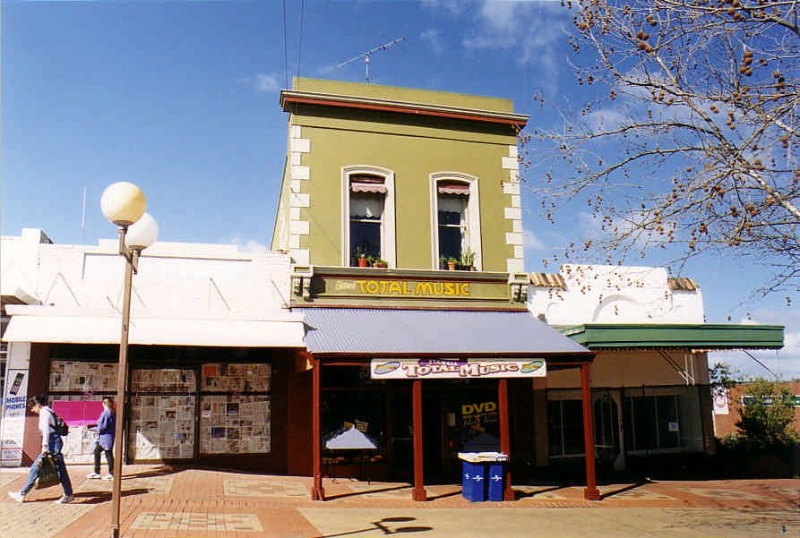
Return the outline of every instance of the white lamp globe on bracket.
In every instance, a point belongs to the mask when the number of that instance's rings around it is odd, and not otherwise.
[[[101,210],[104,216],[111,222],[120,227],[126,227],[131,225],[136,222],[145,214],[147,205],[145,195],[139,187],[132,183],[123,181],[114,183],[108,186],[103,193],[101,200]]]
[[[142,250],[152,245],[157,239],[159,229],[156,220],[148,213],[144,213],[137,221],[128,228],[125,238],[125,244],[128,248],[136,250]]]

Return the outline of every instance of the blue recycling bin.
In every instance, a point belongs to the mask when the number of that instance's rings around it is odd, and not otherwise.
[[[503,501],[504,486],[505,478],[505,462],[500,461],[500,462],[489,463],[487,466],[486,483],[487,481],[487,499],[490,501]]]
[[[471,462],[464,460],[462,463],[462,495],[468,500],[472,502],[480,502],[486,500],[486,465],[481,462]]]
[[[459,457],[462,461],[462,496],[471,502],[494,501],[502,501],[505,483],[505,465],[508,457],[504,454],[495,452],[482,452],[480,453],[459,453]]]

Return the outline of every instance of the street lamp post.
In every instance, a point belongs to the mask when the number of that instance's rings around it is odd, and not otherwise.
[[[111,538],[120,538],[120,512],[124,425],[125,419],[128,364],[127,359],[132,281],[133,274],[137,273],[139,256],[142,250],[154,242],[158,233],[158,227],[155,220],[146,212],[146,199],[143,193],[136,185],[126,182],[119,182],[108,186],[101,197],[101,209],[105,217],[118,227],[119,241],[119,252],[126,260],[125,267],[121,332],[119,352],[117,390],[117,408],[115,432],[113,478],[112,487],[112,517]]]

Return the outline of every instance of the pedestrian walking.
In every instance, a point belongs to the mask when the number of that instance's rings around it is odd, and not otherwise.
[[[94,471],[86,477],[90,479],[94,479],[113,480],[113,475],[114,461],[113,450],[115,435],[116,420],[114,402],[111,397],[105,396],[102,401],[103,410],[97,421],[96,427],[97,437],[94,448]],[[101,476],[101,454],[104,453],[108,468],[108,473]]]
[[[48,453],[54,460],[59,479],[63,489],[63,496],[54,502],[61,504],[67,504],[73,501],[73,491],[62,453],[63,441],[56,427],[56,415],[48,405],[44,396],[34,396],[30,401],[31,411],[39,415],[39,430],[42,436],[42,442],[41,453],[37,456],[32,465],[26,481],[21,490],[7,493],[11,498],[18,502],[23,502],[25,497],[34,486],[38,477],[39,463]]]

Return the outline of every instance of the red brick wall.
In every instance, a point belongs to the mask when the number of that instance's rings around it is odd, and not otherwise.
[[[714,428],[716,438],[722,438],[731,434],[738,433],[735,424],[740,418],[740,408],[742,395],[747,391],[747,384],[742,384],[732,389],[729,395],[729,415],[724,415],[714,414]],[[794,395],[800,395],[800,382],[790,382],[782,384],[788,386]],[[800,433],[800,407],[795,407],[795,420],[793,424],[794,430]]]

